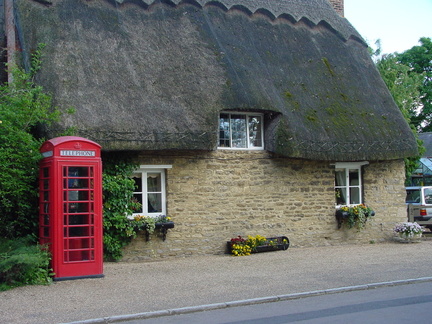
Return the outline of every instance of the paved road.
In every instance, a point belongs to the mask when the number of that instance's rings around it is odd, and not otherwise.
[[[154,318],[143,320],[135,320],[127,321],[128,324],[258,324],[266,323],[279,324],[300,322],[304,324],[348,324],[377,324],[388,323],[397,324],[428,323],[432,306],[432,282],[421,283],[393,286],[387,286],[373,289],[352,291],[327,295],[313,296],[299,299],[237,307],[230,307],[216,310]]]
[[[87,279],[58,282],[49,286],[33,286],[23,287],[0,293],[0,323],[17,323],[21,324],[46,323],[64,323],[97,319],[109,321],[126,315],[159,311],[166,312],[171,309],[200,307],[219,303],[224,306],[226,302],[285,295],[307,293],[313,291],[400,280],[432,277],[432,240],[427,239],[420,243],[412,244],[391,243],[297,248],[290,248],[286,251],[262,253],[244,257],[234,257],[226,255],[197,256],[186,258],[175,258],[156,262],[134,263],[105,263],[104,268],[105,277],[101,279]]]

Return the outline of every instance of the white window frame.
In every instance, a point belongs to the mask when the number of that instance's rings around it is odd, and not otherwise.
[[[140,174],[142,183],[141,182],[142,190],[143,191],[137,192],[134,191],[134,195],[138,194],[142,194],[142,212],[133,213],[129,218],[139,215],[143,215],[152,217],[156,217],[162,215],[167,215],[166,186],[166,170],[173,167],[170,165],[140,165],[139,169],[135,170],[132,174],[132,176],[135,174]],[[148,202],[147,198],[149,193],[147,189],[147,175],[150,173],[156,173],[160,174],[161,178],[161,206],[162,212],[148,212]]]
[[[222,111],[219,115],[218,124],[219,129],[218,132],[218,149],[235,150],[264,150],[264,114],[261,113],[245,112]],[[246,143],[247,147],[241,148],[243,147],[232,147],[233,142],[232,137],[233,133],[231,128],[232,126],[231,115],[242,115],[246,116]],[[261,131],[260,129],[261,137],[260,139],[262,144],[261,146],[250,146],[250,141],[248,140],[249,128],[249,123],[248,121],[249,117],[255,117],[258,116],[261,118]],[[228,147],[220,146],[220,114],[225,114],[229,115],[230,123],[229,135],[230,135],[230,146]]]
[[[339,162],[334,164],[335,168],[335,171],[341,169],[345,170],[345,186],[336,186],[336,179],[334,185],[335,191],[339,188],[345,188],[346,195],[346,200],[347,204],[341,205],[338,204],[336,200],[335,204],[337,209],[343,206],[353,206],[358,205],[363,203],[363,194],[362,171],[362,166],[369,164],[370,163],[366,161],[361,162]],[[349,170],[358,170],[359,181],[358,185],[350,185],[349,180]],[[351,202],[350,192],[350,188],[358,188],[359,192],[359,203],[353,204]]]

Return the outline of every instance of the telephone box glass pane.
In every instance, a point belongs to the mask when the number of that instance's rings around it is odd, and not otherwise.
[[[63,213],[63,234],[64,262],[78,262],[92,260],[96,258],[93,250],[95,247],[95,231],[94,226],[95,218],[94,213],[95,185],[95,181],[92,177],[94,176],[94,168],[89,166],[84,167],[78,166],[65,166],[63,169]]]
[[[89,227],[85,226],[79,226],[75,227],[69,227],[69,237],[79,237],[90,236],[90,234]]]
[[[89,180],[87,179],[81,179],[69,178],[68,182],[68,186],[64,188],[84,189],[90,188],[89,187]]]
[[[69,167],[68,176],[71,177],[88,177],[89,175],[89,168],[87,167]]]
[[[49,212],[49,203],[47,202],[45,203],[44,204],[44,210],[43,208],[44,213],[48,214]]]
[[[89,224],[89,215],[72,214],[68,216],[69,220],[66,224],[69,225],[78,225]]]
[[[71,201],[76,201],[89,200],[89,192],[87,191],[69,191],[68,194],[68,200]]]
[[[78,203],[70,203],[66,205],[68,205],[68,209],[64,212],[67,213],[84,213],[89,212],[89,208],[88,203],[82,203],[76,202]]]
[[[66,249],[73,250],[82,249],[86,249],[91,248],[91,239],[85,238],[78,238],[76,239],[71,239],[65,240],[64,248]]]

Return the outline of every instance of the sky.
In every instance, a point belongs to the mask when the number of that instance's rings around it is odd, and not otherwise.
[[[432,0],[345,0],[344,3],[345,16],[349,21],[369,44],[372,48],[376,48],[374,44],[377,39],[381,40],[382,55],[396,52],[401,53],[419,44],[418,40],[422,37],[428,37],[432,38]]]

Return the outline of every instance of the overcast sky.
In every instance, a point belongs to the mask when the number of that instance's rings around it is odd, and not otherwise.
[[[377,39],[381,39],[381,46],[383,53],[402,52],[418,44],[420,37],[432,37],[432,0],[344,0],[345,16],[369,44],[374,48],[374,44]]]

